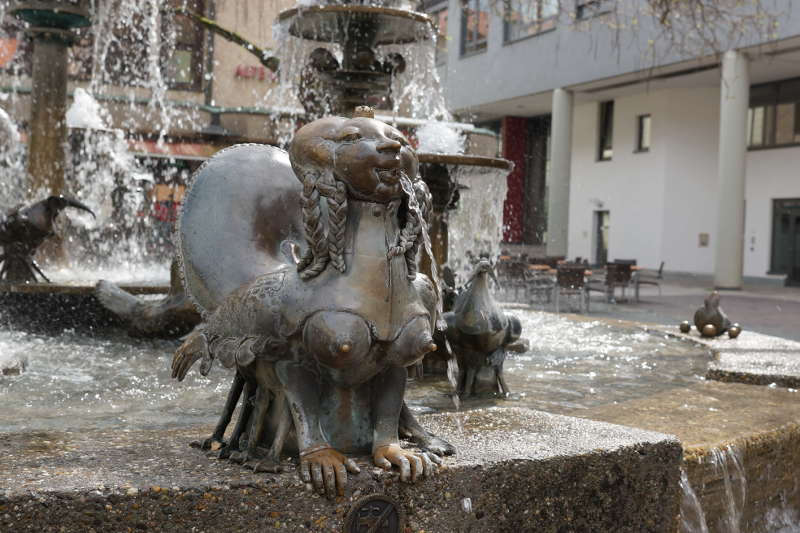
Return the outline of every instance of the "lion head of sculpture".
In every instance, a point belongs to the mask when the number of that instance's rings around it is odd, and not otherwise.
[[[419,164],[416,154],[404,135],[394,127],[372,118],[362,116],[357,118],[328,117],[317,120],[299,129],[292,142],[289,152],[292,167],[303,185],[302,204],[304,228],[309,247],[298,266],[302,279],[309,279],[321,273],[330,261],[341,272],[345,272],[344,249],[348,199],[379,203],[404,202],[405,212],[409,214],[407,194],[401,181],[412,185],[414,199],[421,204],[429,204],[429,193],[419,177]],[[402,241],[394,248],[396,253],[407,253],[410,270],[412,261],[410,255],[418,250],[414,245],[420,231],[421,221],[412,213],[407,216]],[[328,205],[324,216],[321,207],[323,200]]]
[[[322,185],[332,185],[330,177],[346,185],[349,196],[356,199],[380,203],[385,203],[403,197],[399,179],[402,173],[412,181],[418,178],[418,162],[416,154],[406,138],[399,130],[383,122],[371,118],[363,117],[348,119],[340,117],[327,117],[315,121],[299,129],[290,147],[290,159],[297,175],[303,182],[307,177],[318,176],[327,182]]]

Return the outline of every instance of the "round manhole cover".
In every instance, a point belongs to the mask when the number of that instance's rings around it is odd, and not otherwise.
[[[389,496],[382,494],[373,494],[358,499],[351,508],[346,517],[343,533],[400,533],[404,530],[405,518],[399,504]]]

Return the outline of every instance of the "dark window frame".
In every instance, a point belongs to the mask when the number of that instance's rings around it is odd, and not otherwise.
[[[610,9],[606,0],[575,0],[575,21],[588,20],[602,14],[610,13]]]
[[[610,161],[613,157],[613,130],[614,108],[614,100],[599,102],[598,109],[598,138],[597,161]],[[607,155],[606,151],[610,152]]]
[[[203,90],[203,83],[206,67],[205,54],[206,30],[192,19],[178,15],[177,16],[183,18],[183,24],[176,26],[176,37],[171,50],[166,50],[166,47],[162,47],[161,67],[169,90],[178,90],[198,92]],[[170,80],[168,76],[168,65],[170,60],[175,57],[177,52],[187,52],[191,54],[190,80],[186,82]],[[171,0],[171,4],[177,4],[188,7],[197,13],[206,14],[206,5],[209,0]],[[193,28],[191,38],[182,42],[181,27]],[[162,31],[166,32],[167,18],[162,18]]]
[[[637,125],[636,123],[637,131],[636,144],[634,152],[637,153],[645,153],[649,152],[652,145],[652,115],[650,113],[637,115]],[[647,146],[644,145],[644,122],[648,122]]]
[[[800,78],[790,78],[785,80],[755,85],[750,88],[750,98],[747,121],[747,150],[761,150],[800,146]],[[788,104],[794,105],[793,116],[792,141],[786,142],[778,142],[779,121],[778,107]]]
[[[787,208],[787,204],[800,203],[800,198],[772,198],[771,225],[770,261],[768,274],[772,275],[779,274],[791,274],[784,269],[778,268],[777,264],[777,247],[776,240],[777,236],[776,227],[776,211]]]
[[[460,19],[460,55],[464,57],[484,52],[488,49],[488,26],[489,8],[487,0],[464,0],[461,2]],[[477,34],[481,23],[480,19],[481,7],[484,7],[487,19],[487,27],[486,36],[482,39],[471,38],[467,39],[470,32]],[[476,25],[475,29],[468,28],[468,19],[470,10],[474,11],[476,15],[474,20]]]
[[[523,22],[515,23],[510,20],[512,16],[512,5],[513,0],[504,1],[505,6],[503,16],[503,40],[504,44],[510,44],[543,34],[556,29],[556,24],[558,17],[558,8],[555,14],[545,17],[542,16],[544,4],[547,0],[517,0],[517,3],[524,2],[529,3],[534,1],[536,10],[536,17],[528,22]],[[522,29],[521,34],[512,36],[512,28],[514,24],[518,24]],[[527,29],[528,33],[524,33]]]

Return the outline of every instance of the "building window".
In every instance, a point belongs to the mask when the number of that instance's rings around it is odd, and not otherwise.
[[[598,154],[598,160],[603,161],[611,160],[613,155],[612,141],[613,135],[613,125],[614,101],[608,101],[599,103],[599,121]]]
[[[461,54],[465,55],[485,50],[487,46],[487,42],[489,18],[488,4],[489,0],[462,0],[461,25]]]
[[[192,19],[186,16],[174,16],[170,22],[174,25],[175,33],[175,40],[174,47],[161,57],[165,78],[171,89],[196,90],[201,90],[204,67],[204,29]],[[182,7],[194,12],[204,14],[204,0],[172,0],[171,3],[177,7]],[[169,22],[165,19],[165,24]],[[165,33],[169,30],[165,29]]]
[[[647,152],[650,150],[651,142],[651,115],[646,114],[637,116],[637,135],[636,152]]]
[[[436,47],[436,64],[444,64],[447,60],[447,45],[448,37],[447,32],[448,14],[448,10],[445,3],[444,9],[439,9],[431,13],[433,19],[436,27],[437,36]]]
[[[609,11],[606,0],[576,0],[575,5],[575,20],[585,20]]]
[[[504,41],[509,42],[525,38],[554,28],[558,14],[559,8],[558,0],[505,0],[504,23]]]
[[[748,148],[762,148],[788,146],[800,144],[800,78],[799,78],[751,87],[750,106],[748,114]]]

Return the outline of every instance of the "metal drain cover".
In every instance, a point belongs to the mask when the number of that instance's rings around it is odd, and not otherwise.
[[[360,498],[355,502],[346,516],[343,533],[400,533],[404,530],[405,522],[405,517],[399,504],[392,498],[384,494],[373,494]]]

